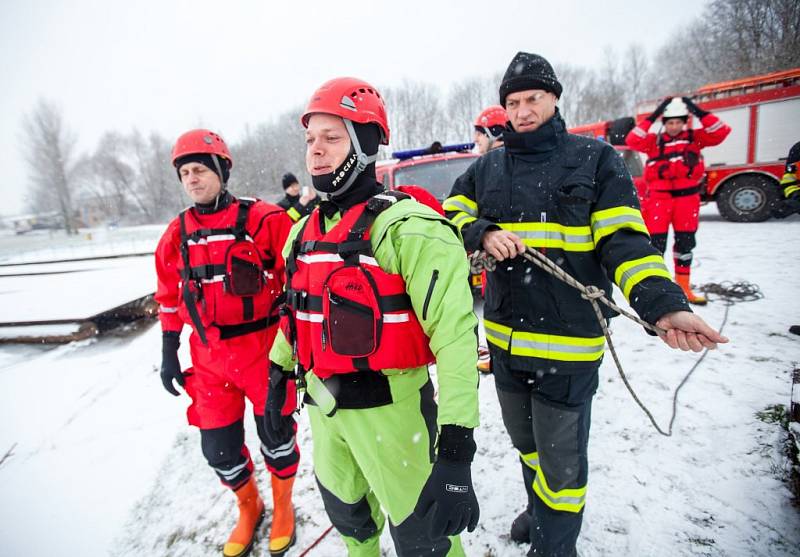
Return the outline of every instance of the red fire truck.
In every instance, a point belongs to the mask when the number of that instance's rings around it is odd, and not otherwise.
[[[741,222],[759,222],[768,219],[770,208],[780,197],[779,181],[783,172],[785,159],[791,146],[800,139],[800,67],[791,70],[707,85],[693,92],[673,95],[691,97],[698,106],[716,115],[733,128],[731,134],[718,146],[702,149],[707,171],[702,195],[706,201],[715,200],[721,215],[727,220]],[[636,118],[638,122],[653,111],[661,98],[638,103]],[[693,117],[691,125],[698,128],[699,122]]]
[[[474,144],[470,143],[443,146],[437,142],[427,148],[392,152],[393,159],[378,161],[376,165],[377,179],[391,190],[403,185],[415,185],[423,187],[436,197],[440,203],[447,197],[456,179],[463,174],[479,155],[472,151]],[[480,293],[482,282],[481,274],[470,275],[470,286],[475,294]]]
[[[791,70],[707,85],[690,93],[677,93],[672,96],[689,96],[702,108],[715,114],[733,128],[731,134],[718,146],[703,149],[706,173],[702,195],[704,201],[715,201],[721,215],[727,220],[739,222],[759,222],[768,219],[770,208],[780,197],[779,182],[783,172],[785,159],[791,146],[800,139],[800,68]],[[634,160],[635,153],[624,147],[624,136],[635,124],[651,113],[660,102],[662,98],[639,102],[635,119],[623,118],[571,128],[570,132],[606,140],[622,153],[637,186],[637,190],[641,191],[641,171],[635,170],[642,165]],[[700,122],[696,118],[691,118],[691,126],[698,127]],[[650,130],[658,131],[655,125]]]
[[[378,161],[376,165],[377,179],[389,189],[394,189],[402,185],[416,185],[424,187],[441,202],[446,198],[456,179],[464,173],[469,166],[479,155],[471,151],[475,144],[469,143],[443,146],[435,142],[431,147],[419,149],[392,152],[393,159]]]

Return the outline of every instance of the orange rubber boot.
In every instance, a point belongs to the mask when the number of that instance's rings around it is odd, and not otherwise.
[[[236,525],[223,549],[223,557],[244,557],[250,553],[254,541],[257,528],[263,519],[265,506],[259,494],[255,478],[252,474],[247,482],[233,493],[236,495],[239,512],[239,519]]]
[[[292,492],[295,476],[286,479],[282,479],[273,474],[271,478],[273,501],[273,515],[269,538],[269,551],[271,556],[281,556],[295,543],[295,515],[292,503]]]
[[[690,283],[690,274],[677,274],[676,272],[675,279],[676,283],[681,287],[689,302],[695,305],[707,305],[707,300],[704,296],[696,294],[692,291]]]

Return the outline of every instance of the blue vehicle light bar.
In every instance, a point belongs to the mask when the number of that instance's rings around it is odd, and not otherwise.
[[[391,157],[401,160],[405,160],[417,156],[451,152],[463,152],[472,150],[476,144],[472,143],[468,143],[448,145],[443,146],[438,142],[434,142],[432,145],[426,148],[393,152]]]

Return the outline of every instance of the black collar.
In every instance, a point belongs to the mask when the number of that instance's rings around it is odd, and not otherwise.
[[[566,126],[557,108],[554,116],[534,131],[521,133],[506,131],[503,136],[506,152],[513,154],[539,154],[551,151],[557,147],[566,134]]]
[[[206,204],[196,203],[194,207],[198,214],[205,215],[212,214],[225,209],[230,206],[235,199],[236,198],[225,189],[215,200],[216,201]]]

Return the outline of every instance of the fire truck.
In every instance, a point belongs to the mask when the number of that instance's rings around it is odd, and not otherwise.
[[[722,218],[737,222],[759,222],[768,219],[770,210],[781,194],[779,183],[790,147],[800,139],[800,68],[791,70],[707,85],[688,93],[677,93],[672,96],[690,96],[698,106],[717,115],[732,128],[732,132],[720,145],[703,149],[706,171],[701,194],[704,201],[715,201]],[[624,137],[636,122],[640,122],[655,109],[663,98],[641,101],[637,106],[635,119],[628,117],[570,128],[570,132],[608,141],[620,152],[627,164],[639,192],[643,192],[641,173],[641,160],[636,161],[636,154],[624,146]],[[700,126],[698,119],[690,117],[690,124],[694,129]],[[655,124],[650,131],[659,132]]]
[[[443,146],[436,141],[430,147],[411,150],[392,152],[392,159],[379,161],[376,165],[377,180],[391,190],[403,185],[417,185],[425,188],[441,202],[446,198],[456,179],[463,174],[479,155],[473,152],[474,143],[468,143]]]
[[[790,147],[800,139],[800,67],[795,69],[707,85],[692,92],[672,96],[690,96],[699,107],[715,114],[732,128],[732,132],[720,145],[702,149],[707,171],[702,192],[704,201],[715,201],[722,218],[737,222],[759,222],[768,219],[770,210],[781,194],[779,183]],[[636,122],[640,121],[653,111],[661,99],[653,99],[637,104]],[[696,128],[701,126],[697,118],[691,118],[691,127]]]
[[[474,143],[443,145],[435,141],[430,147],[418,149],[392,152],[392,159],[377,161],[376,166],[376,173],[378,181],[391,190],[403,185],[414,185],[423,187],[442,203],[449,193],[454,183],[480,155],[472,151]],[[481,274],[472,274],[470,278],[470,285],[474,294],[480,294],[482,283]]]

